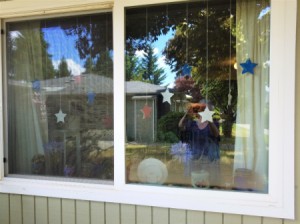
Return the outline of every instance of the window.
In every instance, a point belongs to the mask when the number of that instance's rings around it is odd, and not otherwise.
[[[8,175],[17,174],[64,177],[88,178],[106,180],[113,180],[113,102],[112,13],[107,13],[48,19],[10,22],[6,23],[6,40],[7,68],[5,77],[7,88],[6,100],[7,104],[7,137]]]
[[[267,0],[256,1],[236,0],[221,1],[141,0],[115,0],[112,12],[83,12],[79,15],[72,15],[26,18],[31,13],[24,9],[24,15],[16,9],[21,19],[7,17],[1,25],[5,30],[1,45],[3,88],[3,127],[6,162],[1,164],[0,173],[5,172],[0,181],[0,192],[120,203],[206,211],[286,218],[294,218],[294,108],[296,13],[296,0],[283,1]],[[193,116],[197,121],[206,108],[213,114],[211,124],[204,122],[211,135],[201,139]],[[32,158],[44,161],[44,166],[33,165]],[[69,11],[58,7],[53,12]]]
[[[128,183],[163,184],[169,186],[268,193],[269,112],[270,12],[270,1],[209,1],[200,2],[173,4],[126,9],[126,94],[127,130],[126,157],[128,161]]]

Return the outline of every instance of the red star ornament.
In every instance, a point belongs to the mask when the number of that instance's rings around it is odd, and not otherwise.
[[[151,117],[152,107],[149,107],[146,103],[143,108],[140,110],[143,114],[143,119],[146,119]]]

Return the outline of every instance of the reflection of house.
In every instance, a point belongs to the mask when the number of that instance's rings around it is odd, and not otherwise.
[[[126,83],[126,103],[127,101],[126,110],[126,118],[127,128],[126,132],[128,141],[133,141],[137,140],[140,142],[154,142],[156,137],[157,117],[158,116],[157,111],[158,106],[161,105],[158,95],[163,91],[165,91],[165,87],[160,86],[138,81],[131,81]]]
[[[49,130],[53,130],[53,125],[57,125],[56,117],[51,115],[55,115],[60,109],[68,115],[65,118],[64,129],[112,129],[113,101],[113,81],[111,78],[92,74],[87,74],[73,77],[66,77],[42,81],[41,82],[41,88],[42,92],[45,91],[46,103],[48,114],[48,118]],[[108,120],[112,120],[109,124]]]
[[[41,89],[45,90],[47,110],[49,114],[48,119],[49,130],[53,130],[57,124],[55,116],[50,115],[58,112],[60,108],[67,114],[64,125],[66,129],[78,129],[82,130],[93,129],[101,129],[112,128],[112,122],[110,125],[108,120],[112,120],[113,106],[113,81],[111,78],[90,74],[73,77],[66,77],[43,81],[41,81]],[[133,125],[127,125],[127,136],[128,140],[138,140],[144,142],[154,142],[156,134],[157,109],[159,99],[158,94],[166,89],[160,86],[138,81],[128,81],[126,84],[126,93],[127,103],[126,108],[127,118],[126,122]]]

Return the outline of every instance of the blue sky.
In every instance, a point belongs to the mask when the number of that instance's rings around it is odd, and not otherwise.
[[[57,27],[52,27],[48,28],[43,28],[44,36],[46,42],[49,43],[48,54],[52,55],[52,59],[54,67],[57,68],[60,61],[63,56],[65,58],[72,73],[72,75],[80,75],[84,70],[83,66],[85,61],[80,59],[77,49],[75,47],[75,42],[78,38],[76,36],[66,35],[64,31]],[[167,33],[169,34],[159,36],[157,41],[152,44],[154,48],[158,58],[158,66],[164,68],[167,77],[163,83],[164,86],[174,82],[175,74],[171,72],[170,67],[164,63],[164,57],[162,53],[168,40],[173,36],[172,32]],[[142,52],[137,52],[136,55],[142,58]]]

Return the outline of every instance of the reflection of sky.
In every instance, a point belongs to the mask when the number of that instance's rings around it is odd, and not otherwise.
[[[43,28],[44,35],[45,41],[49,44],[48,51],[49,54],[52,55],[52,61],[55,69],[57,69],[60,62],[63,57],[66,59],[68,66],[72,73],[72,75],[78,75],[84,72],[84,60],[81,60],[79,56],[78,51],[75,46],[75,42],[78,38],[76,36],[66,35],[64,31],[57,27],[51,27],[47,28]],[[166,65],[164,60],[165,56],[162,53],[166,45],[167,41],[173,37],[172,31],[167,34],[159,36],[157,41],[153,42],[153,47],[155,48],[155,52],[158,58],[158,62],[157,63],[159,67],[164,69],[165,73],[167,76],[162,85],[167,85],[174,82],[175,74],[176,73],[172,73],[170,67]],[[142,52],[136,52],[137,56],[142,57]],[[111,54],[112,57],[112,51]]]
[[[163,85],[167,85],[174,82],[175,75],[176,74],[171,72],[170,66],[166,65],[164,61],[165,56],[161,54],[163,53],[162,52],[166,46],[167,43],[169,39],[171,39],[173,36],[173,32],[169,32],[165,35],[163,35],[159,36],[157,41],[153,43],[154,48],[158,49],[158,54],[157,52],[158,60],[158,65],[165,70],[165,74],[167,74],[167,76],[163,83]]]
[[[84,71],[83,65],[84,61],[80,59],[77,49],[75,47],[75,42],[78,38],[76,36],[66,35],[64,31],[61,29],[57,27],[52,27],[48,28],[43,28],[42,31],[44,32],[44,36],[45,40],[49,45],[48,52],[52,57],[52,61],[55,68],[57,68],[60,62],[60,61],[63,57],[66,59],[68,66],[72,73],[72,75],[78,75],[82,72]]]
[[[163,68],[165,73],[167,76],[165,80],[163,81],[162,86],[164,86],[169,85],[169,84],[174,82],[175,75],[176,74],[172,72],[169,65],[166,65],[165,61],[165,57],[162,53],[168,41],[169,40],[174,36],[173,32],[170,32],[165,35],[162,35],[158,36],[158,40],[154,42],[152,46],[154,47],[154,53],[157,57],[158,59],[157,64],[159,68]],[[144,52],[142,51],[137,51],[136,54],[136,56],[140,58],[143,57]]]

